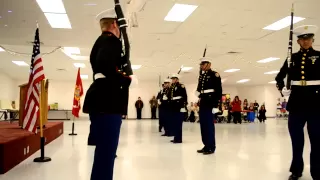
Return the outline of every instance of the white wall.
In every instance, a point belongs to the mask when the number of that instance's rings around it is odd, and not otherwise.
[[[232,99],[237,95],[239,96],[241,100],[248,99],[249,102],[253,102],[257,100],[259,104],[265,103],[267,110],[267,116],[275,116],[276,112],[276,107],[277,99],[281,97],[275,86],[272,85],[268,86],[223,86],[223,93],[230,94]],[[151,118],[151,113],[149,105],[149,101],[152,96],[157,94],[159,90],[159,86],[158,82],[139,82],[138,86],[130,89],[130,93],[128,111],[128,118],[136,118],[136,112],[134,104],[138,97],[141,97],[145,105],[142,114],[143,118]],[[57,102],[59,105],[59,109],[71,109],[72,107],[75,82],[67,82],[57,81],[51,80],[49,84],[49,104]],[[0,94],[4,97],[12,97],[17,101],[19,96],[18,92],[18,88],[12,92],[8,87],[12,87],[16,88],[20,84],[22,84],[26,82],[19,81],[13,84],[13,83],[10,79],[5,81],[9,86],[1,89],[6,93]],[[196,102],[197,98],[194,94],[197,84],[185,84],[187,90],[189,102]],[[86,91],[90,86],[91,82],[87,81],[83,81],[84,90]],[[80,116],[87,117],[87,115],[81,113]],[[81,100],[83,105],[84,96]],[[111,102],[105,102],[108,103],[113,103]]]
[[[0,100],[4,100],[9,101],[15,100],[15,89],[17,89],[19,88],[15,86],[15,81],[8,76],[8,75],[1,73],[0,74]]]
[[[49,87],[48,94],[49,92],[48,102],[49,104],[58,103],[60,109],[65,109],[70,110],[72,109],[73,99],[74,94],[75,82],[67,81],[61,81],[49,80]],[[154,94],[156,96],[159,90],[159,86],[158,83],[140,83],[137,87],[130,89],[129,103],[128,110],[128,114],[129,118],[136,118],[136,111],[134,105],[136,100],[140,96],[143,101],[145,106],[142,112],[142,117],[147,118],[151,118],[151,111],[149,105],[149,101]],[[84,98],[86,92],[90,86],[91,82],[89,81],[83,81],[83,87],[85,92],[81,100],[81,104],[83,105]],[[80,116],[84,117],[88,117],[88,115],[84,114],[81,111]],[[16,84],[23,84],[26,82],[21,81],[17,81]],[[18,90],[14,93],[16,93],[16,98],[18,98],[19,94]],[[105,102],[108,103],[113,103],[111,102]]]
[[[1,73],[0,74],[0,109],[6,109],[11,108],[11,101],[15,100],[15,88],[19,88],[17,87],[15,87],[15,81],[8,76],[8,75]],[[4,118],[3,116],[1,120],[5,119]],[[0,116],[2,115],[1,113]]]

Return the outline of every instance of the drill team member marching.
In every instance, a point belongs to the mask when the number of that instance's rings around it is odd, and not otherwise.
[[[301,46],[300,50],[292,55],[290,63],[286,60],[278,75],[276,76],[277,86],[279,90],[282,90],[283,95],[288,96],[290,95],[287,107],[289,114],[288,123],[289,131],[292,143],[293,157],[291,164],[290,171],[292,174],[289,178],[289,180],[298,180],[302,175],[304,167],[303,157],[304,139],[304,127],[306,122],[311,145],[310,166],[311,174],[314,180],[320,180],[320,133],[319,129],[320,125],[320,117],[318,112],[320,108],[319,104],[315,103],[308,106],[301,106],[301,104],[311,103],[311,100],[317,103],[320,99],[320,75],[319,71],[320,67],[320,52],[313,49],[312,46],[314,40],[313,37],[318,28],[315,26],[306,25],[308,26],[301,26],[294,29],[293,33],[297,35],[298,39],[297,43]],[[288,75],[291,83],[290,90],[285,87],[284,79]],[[291,63],[290,67],[287,66]]]

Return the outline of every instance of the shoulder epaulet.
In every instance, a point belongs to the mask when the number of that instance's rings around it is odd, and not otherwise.
[[[184,84],[180,84],[181,87],[184,88],[185,88]]]
[[[215,76],[216,77],[220,77],[220,74],[217,72],[212,70],[212,72]]]

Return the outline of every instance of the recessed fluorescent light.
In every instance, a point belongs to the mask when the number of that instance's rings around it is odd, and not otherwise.
[[[184,21],[189,17],[198,6],[193,5],[181,4],[175,4],[168,13],[164,20],[167,21],[183,22]]]
[[[39,6],[44,13],[66,13],[66,11],[63,3],[62,0],[36,0]]]
[[[74,60],[78,60],[81,61],[89,60],[89,56],[85,56],[73,55],[68,56]]]
[[[4,49],[0,47],[0,52],[4,52],[5,50]]]
[[[237,83],[244,83],[250,81],[250,79],[244,79],[237,81]]]
[[[70,55],[79,54],[77,55],[81,54],[80,49],[77,47],[64,47],[63,49],[65,53],[69,54]]]
[[[263,73],[265,74],[276,74],[280,72],[277,70],[275,71],[271,71]]]
[[[74,66],[78,68],[85,68],[85,64],[83,63],[74,63]]]
[[[182,66],[181,71],[189,71],[194,68],[192,67],[183,67]]]
[[[235,72],[241,70],[239,69],[229,69],[227,70],[223,71],[225,72]]]
[[[13,63],[19,66],[29,66],[26,62],[22,61],[12,61]]]
[[[271,57],[270,57],[268,58],[257,61],[259,63],[266,63],[278,60],[281,58]]]
[[[80,75],[81,79],[88,79],[88,75]]]
[[[69,19],[67,14],[63,14],[49,13],[44,13],[48,21],[52,28],[57,28],[72,29]]]
[[[270,84],[276,84],[276,81],[269,81],[271,82],[267,82]]]
[[[291,25],[291,16],[288,16],[274,23],[263,28],[263,29],[267,30],[271,30],[275,31],[280,30],[287,27]],[[293,24],[297,23],[305,19],[306,18],[298,17],[294,16],[293,20]]]
[[[132,70],[136,70],[141,68],[142,65],[131,65]]]

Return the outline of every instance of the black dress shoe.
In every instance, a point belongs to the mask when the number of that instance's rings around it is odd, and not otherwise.
[[[173,140],[169,141],[173,143],[175,141]]]
[[[297,180],[301,177],[303,176],[301,175],[291,174],[293,175],[290,175],[288,180]]]
[[[203,149],[197,150],[197,153],[204,153],[205,152],[205,148],[201,148]]]
[[[167,134],[163,134],[160,136],[169,136]]]
[[[205,150],[203,153],[203,155],[209,155],[214,153],[216,151],[212,150]]]
[[[178,144],[182,143],[182,141],[173,141],[174,144]]]

